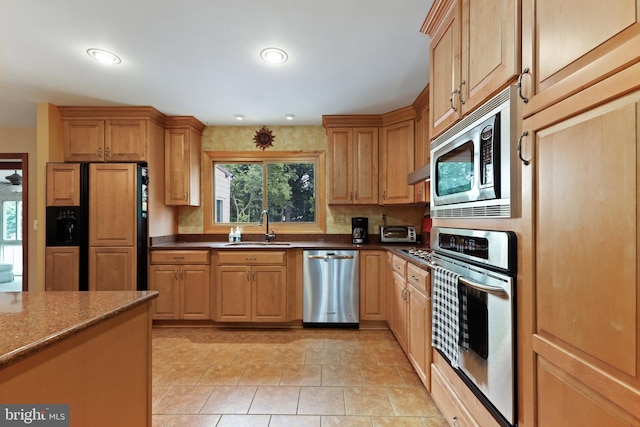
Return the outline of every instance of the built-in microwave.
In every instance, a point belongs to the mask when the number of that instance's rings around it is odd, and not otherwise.
[[[431,196],[430,209],[432,218],[510,217],[517,216],[517,194],[519,194],[519,167],[515,154],[517,139],[518,113],[517,86],[510,86],[475,110],[431,143]]]

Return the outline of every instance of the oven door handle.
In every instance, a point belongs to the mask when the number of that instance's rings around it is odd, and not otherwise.
[[[503,288],[489,285],[484,285],[467,279],[461,276],[458,281],[467,286],[480,291],[499,295],[507,293]]]

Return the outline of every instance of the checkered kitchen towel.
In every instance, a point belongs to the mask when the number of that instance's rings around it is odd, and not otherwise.
[[[458,368],[459,364],[459,351],[458,347],[459,335],[459,308],[458,279],[460,275],[438,266],[435,270],[432,293],[432,343],[433,347],[439,350],[447,357],[454,368]]]

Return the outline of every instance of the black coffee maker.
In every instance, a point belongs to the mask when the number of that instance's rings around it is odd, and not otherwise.
[[[352,244],[366,244],[368,241],[368,217],[352,217]]]

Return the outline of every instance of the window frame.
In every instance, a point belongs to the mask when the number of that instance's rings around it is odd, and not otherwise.
[[[203,151],[203,158],[204,169],[203,174],[203,202],[204,232],[208,234],[228,234],[230,226],[240,225],[243,233],[252,234],[262,234],[266,231],[264,226],[260,226],[256,223],[215,223],[215,208],[214,163],[237,162],[253,162],[272,163],[276,162],[293,163],[315,163],[316,167],[315,177],[316,217],[315,222],[298,223],[294,222],[272,224],[276,234],[310,234],[326,232],[326,192],[325,155],[324,151],[273,151],[260,153],[241,151]]]

